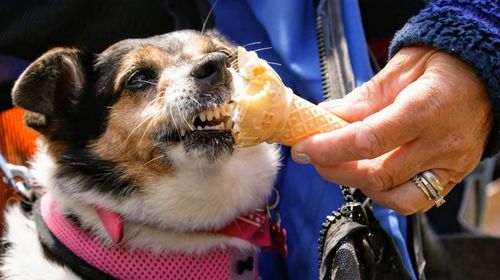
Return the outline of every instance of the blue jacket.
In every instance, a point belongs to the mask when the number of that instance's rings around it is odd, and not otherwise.
[[[275,68],[286,84],[298,94],[316,103],[323,101],[324,97],[314,18],[316,6],[310,1],[295,0],[261,1],[240,1],[220,0],[215,3],[214,9],[216,28],[238,44],[258,51],[259,55],[267,60],[279,64]],[[291,160],[288,148],[283,148],[283,166],[277,184],[281,198],[279,208],[283,226],[287,229],[289,254],[285,261],[278,255],[264,254],[259,265],[264,279],[318,279],[317,241],[324,218],[344,202],[337,185],[326,181],[319,176],[311,166],[298,165]],[[364,37],[357,1],[344,1],[341,6],[344,17],[344,26],[346,30],[350,60],[353,68],[355,84],[359,85],[373,76]],[[397,215],[394,211],[376,206],[376,213],[382,224],[395,240],[409,270],[413,271],[406,243],[406,218]]]
[[[148,6],[140,2],[126,1],[120,3],[85,1],[49,1],[41,4],[29,1],[11,1],[0,7],[0,16],[5,24],[0,24],[0,85],[9,84],[30,61],[51,47],[66,45],[83,46],[97,52],[117,40],[129,37],[143,37],[182,28],[200,28],[203,18],[195,11],[204,11],[205,1],[194,1],[188,5],[185,1],[164,0],[148,1]],[[304,97],[317,103],[323,100],[319,61],[314,33],[314,0],[241,1],[219,0],[214,9],[217,26],[223,33],[241,45],[262,42],[256,45],[248,45],[249,49],[272,47],[272,50],[263,50],[258,53],[268,60],[282,65],[275,68],[288,85]],[[498,1],[484,0],[434,0],[398,33],[392,44],[391,53],[407,45],[420,44],[440,48],[457,56],[474,67],[487,86],[494,105],[496,124],[500,121],[499,70],[499,12]],[[291,161],[287,149],[283,149],[283,160],[285,164],[277,183],[282,197],[280,208],[283,224],[288,230],[289,257],[285,261],[274,255],[264,255],[261,261],[261,269],[264,279],[317,279],[316,249],[318,233],[324,217],[341,204],[342,200],[337,186],[321,179],[311,166],[298,166]],[[344,21],[356,85],[370,78],[363,33],[355,0],[342,1],[343,13],[351,15]],[[391,210],[378,207],[376,215],[397,243],[403,255],[407,254],[406,243],[406,219],[397,215]],[[498,152],[499,133],[500,126],[496,125],[486,152],[486,157]],[[411,1],[395,0],[397,4]],[[1,98],[10,94],[2,91]],[[98,9],[100,14],[92,13]]]
[[[214,9],[216,28],[240,45],[248,45],[248,49],[258,49],[260,56],[280,66],[273,67],[281,76],[286,84],[298,94],[316,103],[323,101],[324,93],[321,88],[321,67],[319,59],[314,17],[318,1],[286,0],[264,1],[239,1],[219,0],[210,2],[215,5]],[[431,1],[428,7],[410,21],[396,36],[391,47],[391,55],[404,46],[417,44],[430,46],[445,50],[457,56],[466,62],[473,65],[488,86],[493,98],[497,103],[499,70],[498,59],[498,5],[488,1],[474,0],[474,7],[465,0],[461,1]],[[283,166],[277,185],[281,194],[280,210],[282,222],[288,233],[289,256],[284,260],[274,255],[264,254],[260,262],[263,279],[317,279],[317,239],[324,217],[339,206],[343,201],[337,185],[325,181],[309,166],[296,165],[291,159],[287,148],[283,148]],[[358,8],[357,1],[341,1],[343,20],[352,68],[356,86],[367,80],[373,75],[370,64]],[[394,239],[411,275],[416,278],[407,248],[407,220],[393,211],[379,206],[375,206],[375,214],[384,228]],[[497,151],[499,138],[494,136],[485,155],[491,155]],[[473,49],[474,44],[479,44],[482,48]]]

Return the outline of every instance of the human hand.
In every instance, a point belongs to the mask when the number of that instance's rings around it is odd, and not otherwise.
[[[351,187],[359,188],[368,196],[381,205],[391,208],[403,215],[408,215],[418,211],[426,211],[434,205],[411,180],[416,174],[430,169],[445,187],[443,194],[447,194],[463,178],[472,171],[479,161],[484,150],[493,121],[492,107],[484,86],[471,68],[452,56],[440,51],[420,46],[402,48],[377,75],[342,99],[326,102],[322,105],[337,115],[352,123],[342,129],[313,136],[292,147],[292,158],[299,163],[312,163],[321,176],[327,180]]]

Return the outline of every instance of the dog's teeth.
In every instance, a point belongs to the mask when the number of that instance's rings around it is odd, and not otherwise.
[[[207,117],[207,113],[205,112],[201,112],[199,115],[200,120],[204,122],[205,120],[206,122]]]
[[[207,111],[206,114],[206,118],[209,122],[210,121],[213,119],[214,115],[213,111]]]
[[[180,133],[182,138],[183,137],[186,135],[186,130],[183,128],[182,128]]]
[[[213,111],[214,117],[215,119],[219,119],[221,115],[221,112],[219,107],[215,108]]]
[[[218,125],[219,126],[219,130],[225,130],[225,123],[223,122]]]
[[[203,130],[203,129],[200,125],[199,127],[198,125],[197,130]]]

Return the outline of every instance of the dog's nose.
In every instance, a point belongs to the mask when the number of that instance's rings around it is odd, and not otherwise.
[[[229,67],[228,57],[222,53],[211,53],[200,60],[191,71],[191,76],[200,81],[206,83],[213,85],[222,85],[227,83],[227,80],[230,75],[226,68]]]

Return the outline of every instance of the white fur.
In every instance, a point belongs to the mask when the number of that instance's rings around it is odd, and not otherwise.
[[[97,215],[95,205],[104,206],[121,214],[125,223],[125,236],[122,244],[132,249],[148,249],[158,253],[165,250],[182,251],[188,253],[203,253],[212,248],[232,248],[250,254],[255,253],[256,248],[246,241],[221,235],[198,232],[204,229],[212,229],[222,227],[239,215],[247,213],[263,206],[273,186],[278,167],[279,151],[275,146],[265,144],[236,151],[230,159],[213,165],[207,165],[185,157],[181,145],[169,153],[174,163],[175,176],[166,175],[161,178],[154,178],[143,187],[149,191],[119,201],[113,198],[91,191],[71,196],[61,191],[57,183],[64,183],[67,187],[79,183],[79,178],[70,178],[65,182],[55,181],[56,163],[48,154],[44,145],[39,141],[39,149],[32,163],[34,176],[41,185],[51,192],[58,205],[59,211],[78,215],[83,227],[90,229],[106,243],[112,243]],[[3,259],[4,263],[2,269],[5,279],[48,279],[63,280],[80,279],[68,269],[45,259],[37,235],[34,222],[22,214],[19,207],[11,207],[6,213],[7,231],[5,237],[12,245]]]
[[[2,259],[3,264],[2,269],[3,279],[24,280],[45,280],[49,279],[58,280],[65,280],[80,279],[68,269],[52,262],[48,260],[44,257],[40,243],[36,233],[35,224],[32,220],[24,216],[19,207],[9,207],[5,213],[6,231],[3,238],[12,245]]]
[[[275,181],[279,160],[279,151],[275,146],[263,144],[255,147],[238,150],[228,160],[208,165],[185,156],[181,144],[171,151],[170,156],[174,164],[175,176],[167,175],[157,178],[152,178],[142,189],[147,191],[120,200],[92,191],[71,195],[61,192],[54,179],[56,165],[41,146],[33,163],[34,175],[43,186],[48,186],[58,204],[59,210],[65,213],[78,214],[83,226],[92,229],[105,242],[111,242],[95,211],[95,204],[121,214],[125,223],[125,233],[123,244],[130,248],[146,248],[156,251],[170,250],[202,253],[214,247],[235,247],[246,251],[253,247],[248,242],[220,235],[196,232],[206,230],[220,228],[229,223],[236,217],[263,207]],[[79,178],[68,178],[67,182],[58,182],[70,187],[79,183]]]

